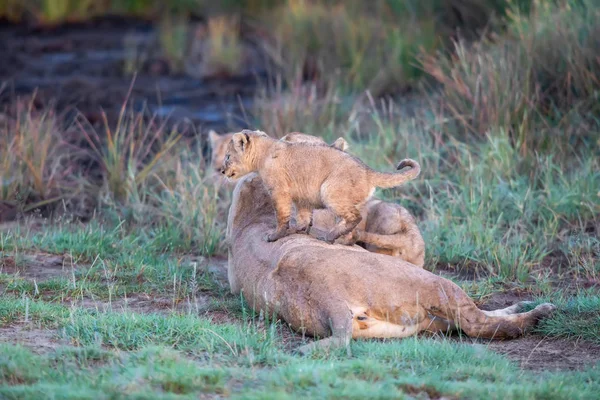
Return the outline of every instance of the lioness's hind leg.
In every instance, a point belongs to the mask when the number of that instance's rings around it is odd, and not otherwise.
[[[333,317],[329,319],[329,327],[331,332],[331,336],[299,347],[295,350],[304,355],[305,355],[317,350],[323,350],[327,351],[339,348],[346,347],[347,354],[351,357],[350,345],[350,341],[352,337],[352,314],[345,304],[336,308],[332,311]]]
[[[542,303],[529,312],[498,315],[483,311],[474,306],[474,310],[460,314],[460,327],[468,336],[473,337],[504,339],[509,339],[517,337],[521,335],[527,330],[534,326],[540,319],[545,318],[551,315],[555,308],[554,304],[548,303]],[[509,307],[509,312],[514,311],[514,307]],[[507,309],[496,311],[504,312]]]
[[[534,303],[529,301],[522,301],[511,306],[501,309],[489,311],[482,310],[486,315],[491,316],[504,316],[516,314],[520,312],[528,305]]]

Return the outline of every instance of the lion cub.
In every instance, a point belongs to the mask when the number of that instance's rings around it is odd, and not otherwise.
[[[417,177],[420,172],[420,165],[412,159],[404,159],[397,165],[398,170],[408,166],[410,170],[398,173],[383,173],[372,170],[358,159],[334,147],[301,143],[291,143],[270,138],[264,132],[245,130],[234,134],[229,143],[221,172],[227,177],[236,179],[252,172],[258,173],[273,199],[277,220],[277,229],[266,237],[267,241],[276,241],[288,234],[293,203],[300,209],[327,208],[341,219],[331,230],[317,239],[332,243],[341,236],[351,232],[362,219],[361,211],[366,201],[372,194],[376,187],[388,188],[398,186]]]

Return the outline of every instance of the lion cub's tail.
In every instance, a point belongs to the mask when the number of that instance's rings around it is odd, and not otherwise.
[[[382,188],[390,188],[395,187],[414,179],[419,175],[421,169],[419,164],[417,161],[410,159],[403,159],[397,166],[397,170],[401,170],[405,167],[410,167],[411,169],[398,173],[385,173],[374,171],[371,172],[371,178],[373,185]]]

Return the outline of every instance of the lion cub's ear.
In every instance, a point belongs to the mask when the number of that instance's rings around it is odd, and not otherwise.
[[[233,135],[232,140],[236,151],[241,153],[244,152],[250,140],[249,134],[244,131],[240,132]]]
[[[211,148],[215,148],[215,145],[220,138],[220,137],[214,130],[210,130],[208,134],[209,141]]]
[[[340,137],[334,141],[331,145],[333,147],[343,151],[347,151],[349,147],[349,145],[347,141],[344,138]]]
[[[263,131],[257,130],[253,132],[259,136],[262,136],[267,137],[268,135]]]

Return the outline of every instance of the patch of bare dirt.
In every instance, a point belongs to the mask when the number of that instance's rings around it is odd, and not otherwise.
[[[485,299],[484,303],[477,304],[481,309],[489,311],[494,310],[505,308],[513,305],[521,301],[529,301],[533,299],[532,295],[526,291],[522,290],[510,290],[512,291],[495,292]]]
[[[483,343],[491,350],[504,355],[510,359],[519,363],[521,368],[535,371],[552,370],[579,370],[600,362],[600,346],[589,342],[563,339],[547,338],[536,336],[528,336],[508,341],[491,341],[477,340],[476,343]],[[534,297],[526,290],[511,290],[503,292],[495,292],[478,307],[485,310],[494,310],[504,308],[525,300],[530,300]]]
[[[600,346],[589,342],[561,339],[552,339],[535,336],[529,336],[518,339],[509,341],[493,341],[485,344],[489,349],[495,352],[505,355],[510,359],[519,363],[520,367],[524,369],[536,371],[575,370],[579,370],[587,368],[600,362]]]
[[[58,338],[55,331],[27,326],[24,324],[15,324],[17,325],[7,326],[0,328],[0,343],[4,343],[19,344],[29,348],[38,354],[49,352],[63,346],[69,345],[68,341]]]
[[[51,279],[57,277],[67,277],[71,275],[76,266],[69,255],[60,255],[41,252],[31,254],[24,253],[14,254],[4,254],[0,253],[0,273],[19,275],[27,279],[35,280],[39,282]]]
[[[206,271],[219,283],[229,286],[227,272],[228,261],[226,256],[219,256],[207,257],[195,255],[184,255],[181,260],[181,264],[190,266],[191,267],[195,264],[199,271]]]
[[[101,312],[129,312],[145,314],[155,313],[162,314],[169,314],[174,312],[196,314],[202,314],[210,309],[211,300],[211,296],[199,294],[193,298],[182,300],[175,300],[169,297],[163,297],[145,293],[134,294],[109,300],[103,299],[93,299],[88,297],[72,299],[64,304],[68,305]]]

